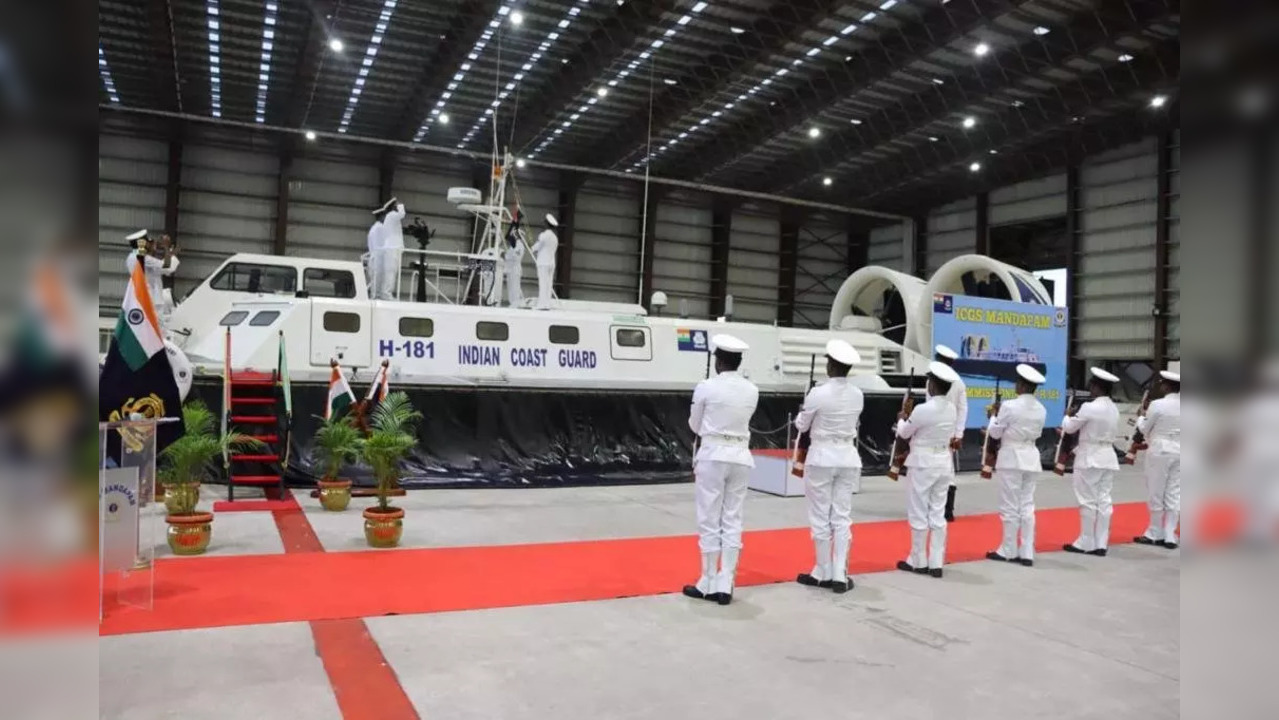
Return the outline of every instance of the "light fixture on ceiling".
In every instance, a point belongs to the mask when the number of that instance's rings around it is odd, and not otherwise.
[[[312,142],[316,141],[317,137],[316,131],[311,130],[305,131],[305,139]]]
[[[980,171],[982,167],[981,163],[977,162],[972,162],[969,167],[970,172],[976,172]]]
[[[998,154],[998,150],[994,149],[990,149],[989,152],[990,155],[996,155]]]
[[[516,160],[516,167],[519,168],[524,168],[526,165],[526,161],[521,158]]]
[[[829,187],[833,184],[833,180],[830,176],[825,176],[822,181],[823,186]]]
[[[939,138],[935,136],[930,136],[929,139],[930,142],[938,142]]]
[[[1167,96],[1161,94],[1153,96],[1150,100],[1150,106],[1157,109],[1162,107],[1166,104],[1167,100]]]
[[[845,62],[851,62],[852,58],[852,56],[850,55],[844,57]]]
[[[1125,53],[1118,56],[1117,60],[1121,63],[1126,63],[1130,62],[1135,58],[1132,54]]]
[[[1049,34],[1050,30],[1045,26],[1036,26],[1033,30],[1033,34],[1037,36],[1043,36]]]
[[[437,122],[442,125],[448,125],[450,121],[450,116],[446,113],[442,113],[437,116]]]
[[[1024,106],[1024,102],[1020,100],[1014,100],[1011,104],[1014,108],[1019,108]]]
[[[568,63],[568,59],[566,58],[562,58],[561,60],[561,64],[566,64]]]
[[[596,90],[597,97],[603,98],[608,95],[608,89],[605,87],[601,87]]]
[[[820,137],[821,133],[821,129],[815,126],[808,129],[808,137],[815,139]]]
[[[860,125],[864,122],[863,121],[859,119],[854,118],[850,120],[851,124],[856,125]]]
[[[944,84],[944,80],[943,80],[939,78],[933,78],[932,81],[934,84],[939,85],[939,86]]]
[[[964,118],[962,122],[962,126],[966,129],[970,129],[976,126],[976,118],[973,116],[969,116]]]
[[[981,57],[987,55],[990,51],[990,47],[988,43],[982,42],[974,46],[973,52],[976,56]]]
[[[734,27],[730,27],[730,33],[738,35],[745,33],[745,29],[740,27],[732,26]]]
[[[673,86],[678,84],[676,80],[671,78],[664,78],[663,82],[667,85]]]
[[[337,53],[343,52],[344,46],[343,42],[337,38],[333,38],[329,40],[328,46],[331,51]]]
[[[524,18],[523,14],[519,11],[515,11],[510,14],[510,21],[512,25],[519,26],[523,24]]]

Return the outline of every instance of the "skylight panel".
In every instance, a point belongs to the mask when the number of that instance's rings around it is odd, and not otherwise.
[[[380,21],[375,28],[363,57],[361,70],[356,78],[345,109],[338,127],[338,133],[346,133],[349,127],[367,79],[368,72],[377,56],[383,38],[399,0],[384,0],[381,13],[379,17]]]
[[[222,118],[220,59],[220,8],[218,0],[206,0],[206,9],[209,46],[211,115],[216,118]]]
[[[102,81],[110,102],[114,104],[120,104],[120,99],[103,50],[102,46],[99,44],[99,61],[98,59],[100,77]]]

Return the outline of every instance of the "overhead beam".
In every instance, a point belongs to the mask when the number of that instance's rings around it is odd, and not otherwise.
[[[1172,132],[1166,130],[1158,136],[1156,171],[1157,175],[1156,182],[1155,254],[1154,269],[1155,278],[1153,315],[1154,319],[1154,339],[1153,358],[1155,367],[1160,370],[1166,366],[1169,319],[1168,293],[1170,274],[1170,262],[1171,166],[1171,155],[1173,147]]]
[[[732,35],[730,40],[704,58],[686,65],[686,71],[677,78],[674,86],[661,85],[653,100],[654,113],[651,126],[655,136],[724,90],[735,86],[759,64],[780,52],[790,43],[797,42],[806,30],[817,25],[847,0],[790,0],[773,3],[771,9],[742,33]],[[604,139],[583,151],[575,160],[589,160],[604,167],[611,167],[646,146],[650,125],[647,113],[636,113]]]
[[[335,0],[315,0],[305,5],[311,11],[307,22],[306,40],[293,76],[287,87],[291,88],[282,115],[285,119],[285,126],[298,129],[306,120],[308,108],[323,60],[323,53],[328,41],[325,21],[332,11]]]
[[[575,105],[578,97],[595,83],[601,82],[602,75],[614,62],[628,53],[636,42],[643,39],[666,12],[676,9],[676,0],[650,0],[643,2],[631,2],[618,7],[611,17],[592,32],[589,36],[556,72],[548,87],[540,90],[518,109],[518,122],[511,147],[522,155],[527,146],[548,130],[557,116]]]
[[[709,284],[710,296],[710,313],[713,318],[725,315],[728,283],[728,273],[730,252],[733,205],[729,199],[722,196],[714,196],[712,202],[711,221],[711,255]]]
[[[164,0],[148,0],[146,7],[147,29],[152,57],[152,61],[146,64],[158,87],[161,106],[166,109],[177,110],[182,109],[181,90],[175,70],[173,30],[170,25],[168,3]]]
[[[933,131],[949,140],[954,130],[943,133],[935,129],[939,123],[956,123],[955,115],[997,95],[1007,105],[1015,95],[1025,104],[1011,112],[989,114],[978,111],[979,126],[962,134],[980,139],[994,127],[1006,132],[1024,122],[1053,113],[1052,90],[1039,90],[1040,98],[1026,96],[1033,91],[1025,82],[1051,68],[1058,68],[1101,47],[1111,46],[1118,37],[1140,34],[1155,23],[1172,21],[1174,12],[1161,3],[1141,0],[1131,3],[1131,13],[1104,7],[1077,14],[1068,24],[1043,37],[1030,36],[1020,46],[998,49],[989,57],[945,76],[943,86],[930,85],[927,89],[858,115],[861,124],[824,127],[823,138],[771,167],[769,172],[750,178],[754,187],[780,191],[844,168],[864,153],[896,152],[901,136],[914,132],[925,135]],[[772,115],[776,122],[760,130],[757,146],[776,136],[802,131],[824,109],[897,74],[901,68],[875,54],[857,54],[847,77],[817,84],[812,92],[801,93],[798,103],[788,103],[786,110]],[[698,161],[708,163],[705,168],[716,168],[728,159],[755,147],[731,146],[731,138],[719,138],[720,150],[710,150]],[[974,17],[967,26],[943,26],[936,37],[943,45],[970,32],[973,26],[985,23]],[[932,17],[950,12],[950,6],[963,7],[959,2],[936,7]],[[1109,71],[1121,76],[1127,69],[1119,65]],[[1103,88],[1095,97],[1108,97]]]
[[[560,185],[557,202],[556,215],[559,225],[557,232],[559,242],[556,262],[555,285],[557,296],[562,299],[571,298],[572,284],[572,260],[574,249],[575,217],[578,192],[582,183],[581,177],[571,173],[561,173],[560,178]]]
[[[793,327],[796,307],[796,287],[798,264],[798,245],[802,219],[802,214],[790,207],[784,207],[780,209],[781,217],[779,228],[777,310],[777,323],[782,326]]]

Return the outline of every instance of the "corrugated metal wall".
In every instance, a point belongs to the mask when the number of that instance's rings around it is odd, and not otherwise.
[[[847,276],[848,252],[848,236],[846,224],[842,218],[834,218],[821,212],[806,216],[801,226],[798,241],[794,326],[823,328],[829,325],[831,306],[840,285]]]
[[[604,179],[590,179],[579,189],[577,197],[572,264],[572,298],[583,300],[634,303],[638,300],[639,272],[639,240],[641,233],[641,186]]]
[[[976,199],[971,197],[935,209],[930,212],[927,219],[926,256],[926,270],[924,277],[930,277],[940,267],[948,261],[958,256],[973,253],[976,246]]]
[[[653,289],[666,292],[669,301],[668,312],[680,310],[682,300],[686,300],[690,317],[709,318],[709,293],[711,250],[711,197],[698,193],[679,192],[664,196],[658,206],[655,228],[655,241],[650,249],[653,254]]]
[[[118,313],[127,283],[125,259],[129,251],[125,236],[139,229],[147,228],[157,232],[163,230],[169,144],[163,141],[102,134],[99,141],[99,260],[99,314],[110,316]]]
[[[1087,160],[1080,169],[1081,197],[1079,283],[1081,306],[1074,309],[1079,318],[1079,355],[1088,360],[1150,359],[1153,355],[1154,323],[1151,311],[1154,305],[1154,276],[1157,181],[1156,141],[1152,138]]]
[[[436,155],[414,155],[411,161],[395,169],[391,192],[406,205],[406,224],[420,217],[435,233],[427,249],[448,252],[470,252],[473,227],[473,216],[460,210],[446,200],[448,189],[452,187],[474,187],[469,163]],[[366,230],[358,236],[364,240],[371,218],[367,211],[361,216]],[[417,249],[417,241],[406,235],[406,247]],[[487,193],[487,186],[478,189]]]
[[[734,300],[734,319],[751,322],[773,323],[777,316],[778,255],[780,224],[777,206],[761,206],[751,203],[734,211],[732,215],[727,290]]]
[[[1066,176],[1064,172],[1047,177],[1028,181],[994,190],[989,193],[988,224],[994,226],[1062,216],[1066,213]]]
[[[288,227],[286,237],[286,254],[344,260],[354,260],[367,250],[367,234],[373,219],[370,211],[386,200],[378,197],[378,171],[375,159],[370,155],[362,153],[295,158],[293,164],[289,187]]]
[[[906,223],[900,223],[873,228],[870,232],[870,245],[868,251],[868,265],[878,265],[904,272],[910,272],[909,261],[904,252],[904,246],[906,230]]]

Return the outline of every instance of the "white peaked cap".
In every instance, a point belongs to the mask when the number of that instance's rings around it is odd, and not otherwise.
[[[137,231],[126,236],[126,240],[133,241],[145,238],[148,234],[148,230],[145,229],[137,230]]]
[[[947,359],[952,360],[958,359],[958,353],[946,345],[938,344],[935,348],[935,354]]]
[[[859,354],[853,346],[845,340],[839,339],[831,339],[825,346],[826,355],[842,365],[851,366],[858,364],[861,359]]]
[[[954,369],[942,362],[934,361],[929,364],[929,374],[945,382],[953,384],[959,380],[959,376]]]
[[[1017,365],[1016,370],[1018,376],[1027,381],[1037,385],[1042,384],[1046,381],[1046,377],[1033,367],[1025,363]]]
[[[546,213],[545,218],[546,222],[552,227],[558,227],[558,222],[554,215],[550,213]]]
[[[748,344],[741,340],[731,335],[725,334],[716,334],[711,339],[712,346],[715,350],[739,354],[749,349]]]
[[[1161,377],[1172,382],[1179,383],[1181,382],[1181,378],[1179,373],[1177,373],[1165,370],[1160,372]]]
[[[1090,374],[1100,380],[1110,383],[1115,383],[1119,382],[1120,378],[1112,373],[1098,367],[1090,367]]]
[[[376,209],[372,211],[372,214],[376,215],[376,214],[389,211],[398,202],[398,198],[392,197],[383,205]]]

